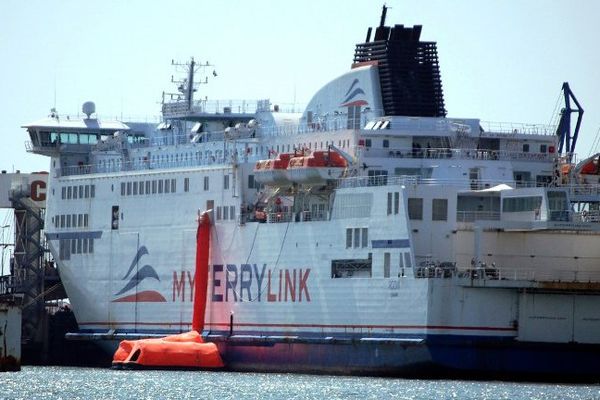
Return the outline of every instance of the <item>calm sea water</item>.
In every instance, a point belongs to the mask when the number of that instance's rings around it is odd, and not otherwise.
[[[26,367],[19,373],[0,373],[0,399],[215,399],[369,399],[541,399],[545,400],[560,399],[600,399],[600,385],[575,385],[445,380],[431,380],[321,376],[286,374],[275,374],[175,371],[121,371],[106,369],[56,367]]]

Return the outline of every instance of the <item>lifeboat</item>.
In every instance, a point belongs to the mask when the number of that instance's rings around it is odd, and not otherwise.
[[[315,151],[309,155],[294,157],[289,161],[289,165],[287,169],[288,178],[293,182],[305,184],[321,184],[328,180],[337,179],[341,177],[347,167],[347,161],[338,153],[330,151]]]
[[[286,172],[289,162],[293,155],[288,153],[281,153],[275,159],[261,160],[256,163],[254,170],[255,180],[262,184],[275,186],[289,184],[289,181]]]

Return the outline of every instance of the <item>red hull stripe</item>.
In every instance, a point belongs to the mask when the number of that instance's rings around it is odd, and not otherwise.
[[[143,291],[138,293],[131,295],[118,298],[111,302],[166,302],[166,300],[159,292],[153,291]]]
[[[516,328],[510,327],[460,326],[413,325],[352,325],[330,324],[281,324],[273,323],[269,324],[251,323],[234,323],[233,327],[279,328],[321,328],[344,329],[391,329],[406,330],[417,329],[440,330],[455,330],[478,331],[500,331],[511,332],[516,331]],[[89,326],[93,325],[100,326],[128,325],[159,326],[184,326],[189,327],[192,323],[174,322],[80,322],[79,326]],[[204,324],[208,327],[230,327],[229,321],[220,323],[210,323]]]

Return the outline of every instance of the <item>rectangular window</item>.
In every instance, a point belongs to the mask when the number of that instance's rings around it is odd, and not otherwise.
[[[161,179],[162,180],[158,180],[158,193],[161,194],[163,193],[163,180]]]
[[[236,217],[235,212],[235,206],[230,206],[230,208],[229,215],[231,220],[235,220]]]
[[[139,194],[142,195],[144,194],[144,183],[145,182],[141,181],[139,183]]]
[[[346,231],[346,248],[351,248],[352,246],[352,232],[353,232],[352,228],[347,228]]]
[[[412,268],[412,264],[411,257],[409,252],[405,252],[404,255],[404,266],[407,268]]]
[[[389,141],[388,139],[384,139],[383,142],[383,148],[389,148]]]
[[[90,188],[90,197],[93,198],[95,197],[95,185],[91,185]]]
[[[368,228],[362,228],[362,238],[361,236],[362,242],[361,247],[365,248],[368,247]]]
[[[66,187],[62,187],[61,190],[61,197],[62,199],[66,199]]]
[[[229,207],[225,206],[223,208],[223,218],[224,220],[228,220],[229,218]]]
[[[58,215],[54,217],[53,220],[55,228],[58,228],[59,226],[59,217]]]
[[[354,228],[354,243],[353,247],[356,248],[360,247],[361,242],[360,239],[360,228]]]
[[[393,193],[389,192],[387,194],[387,215],[391,215],[392,213],[392,207]]]
[[[399,212],[399,192],[394,192],[394,214],[398,214]]]
[[[423,218],[423,199],[421,198],[409,198],[408,201],[408,209],[409,219],[414,220],[422,220]]]
[[[76,254],[77,246],[77,241],[76,239],[72,239],[70,240],[71,248],[71,254]]]
[[[209,210],[214,210],[214,200],[207,200],[206,205],[206,209]]]
[[[69,186],[67,188],[67,199],[71,199],[72,197],[72,188],[73,187]]]
[[[80,254],[82,253],[82,239],[80,238],[78,239],[77,240],[77,253]]]
[[[88,238],[83,238],[82,241],[82,253],[86,254],[87,252],[88,254]]]
[[[170,181],[169,179],[165,179],[164,182],[164,192],[166,193],[170,193]]]
[[[90,187],[89,185],[85,185],[85,190],[84,194],[85,198],[89,198],[90,196]]]
[[[157,192],[157,182],[158,181],[154,180],[152,182],[152,194],[156,194]]]
[[[73,186],[73,199],[77,199],[78,197],[78,193],[77,186]]]
[[[124,182],[121,182],[121,195],[124,196],[126,192],[126,186]]]
[[[391,257],[390,253],[386,253],[388,252],[384,253],[384,278],[389,278],[390,276],[390,269]]]
[[[146,194],[150,194],[151,192],[151,181],[145,181],[145,192]]]
[[[84,214],[83,217],[83,225],[84,227],[88,227],[89,223],[88,214]]]
[[[207,176],[205,176],[203,182],[203,186],[205,191],[208,191],[209,189],[209,177]]]
[[[432,221],[447,221],[448,200],[446,199],[432,199]]]
[[[89,240],[88,247],[89,245],[88,250],[89,253],[93,253],[94,251],[94,240],[95,239],[91,238]]]
[[[79,191],[78,189],[79,193],[77,194],[79,194],[79,198],[83,198],[83,185],[80,185],[79,187]]]
[[[229,175],[224,175],[223,186],[224,191],[229,189]]]
[[[126,185],[126,192],[127,196],[130,196],[132,192],[132,182],[127,182]]]
[[[134,182],[133,183],[133,195],[137,195],[138,193],[138,182],[136,181]]]
[[[113,206],[112,205],[111,218],[111,229],[114,230],[120,229],[119,228],[119,206],[115,206],[117,205]]]
[[[256,188],[256,181],[255,183],[254,175],[248,175],[248,188],[251,189]]]
[[[547,146],[546,144],[542,144],[541,146],[540,144],[540,152],[542,153],[546,153],[547,151]]]
[[[77,226],[79,227],[83,227],[83,214],[78,214],[77,219],[78,221]]]
[[[222,208],[221,206],[217,206],[216,212],[217,211],[216,215],[216,219],[219,220],[221,220],[222,216]]]
[[[60,227],[63,228],[66,226],[65,223],[65,215],[60,215]]]
[[[372,145],[371,139],[365,139],[365,147],[370,148]]]
[[[184,192],[189,192],[189,178],[184,178]]]
[[[171,179],[171,193],[176,193],[176,179]]]
[[[69,215],[71,214],[67,215],[67,222],[66,227],[69,228],[71,227],[71,215]]]

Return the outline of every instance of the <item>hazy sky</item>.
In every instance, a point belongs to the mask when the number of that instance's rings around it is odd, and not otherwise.
[[[314,92],[330,80],[348,70],[352,61],[355,43],[364,41],[367,27],[378,25],[382,2],[370,0],[278,0],[230,1],[174,0],[164,1],[112,0],[0,0],[0,138],[0,169],[28,172],[48,169],[48,158],[25,152],[26,135],[21,125],[46,117],[54,105],[61,114],[77,114],[85,100],[94,100],[100,116],[135,116],[139,119],[158,117],[161,92],[170,89],[171,59],[185,61],[191,57],[214,64],[219,76],[201,87],[199,95],[215,99],[253,99],[270,98],[275,103],[307,103]],[[587,157],[600,126],[600,53],[598,43],[600,28],[600,1],[596,0],[405,0],[389,1],[388,24],[423,25],[422,39],[437,42],[447,111],[451,117],[473,117],[487,121],[549,124],[552,119],[562,82],[567,80],[586,111],[577,153]],[[6,213],[0,210],[0,224],[4,224]]]
[[[30,171],[48,169],[48,158],[26,153],[23,143],[27,138],[21,125],[47,116],[54,104],[60,113],[76,114],[84,101],[94,100],[101,116],[132,116],[152,118],[158,115],[161,92],[170,89],[171,59],[186,61],[191,56],[214,64],[219,76],[200,88],[200,95],[215,99],[248,99],[271,98],[274,102],[307,103],[313,93],[325,83],[348,70],[352,60],[355,43],[364,41],[367,27],[378,25],[382,3],[364,0],[242,1],[146,1],[99,1],[1,0],[0,5],[0,97],[1,123],[0,169]],[[490,121],[539,123],[546,124],[551,121],[562,82],[567,80],[586,111],[577,153],[586,156],[600,126],[600,58],[598,49],[600,2],[593,0],[508,0],[496,1],[470,0],[423,0],[419,1],[389,1],[388,23],[422,24],[424,40],[437,41],[447,110],[450,117],[472,117]]]
[[[48,169],[48,159],[25,153],[24,142],[27,138],[21,125],[45,117],[55,104],[61,114],[76,114],[84,101],[93,100],[100,116],[132,116],[147,118],[157,117],[162,90],[170,90],[171,59],[186,61],[191,56],[214,64],[219,76],[200,88],[201,95],[214,99],[249,99],[270,98],[275,102],[306,103],[318,88],[350,67],[355,43],[364,41],[367,27],[378,25],[382,3],[362,0],[244,1],[92,1],[41,1],[1,0],[0,5],[0,84],[1,135],[5,142],[0,148],[0,169],[29,171]],[[473,117],[488,121],[539,123],[546,124],[551,121],[562,82],[567,80],[586,111],[577,153],[587,155],[600,125],[600,58],[598,48],[600,2],[592,0],[510,0],[496,1],[470,0],[423,0],[419,1],[389,1],[388,23],[423,24],[423,39],[437,41],[446,105],[450,117]]]

